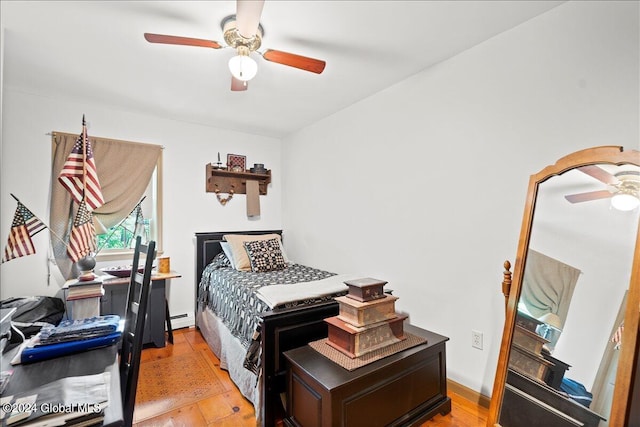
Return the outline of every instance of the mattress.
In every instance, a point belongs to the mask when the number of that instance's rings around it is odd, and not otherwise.
[[[298,264],[290,264],[283,270],[264,272],[238,271],[232,268],[224,253],[219,253],[204,270],[199,284],[198,295],[199,309],[208,308],[240,343],[247,351],[256,349],[255,339],[258,334],[262,313],[271,310],[279,310],[313,304],[329,300],[337,296],[346,294],[348,288],[340,281],[342,277],[330,272]],[[247,369],[257,372],[260,358],[247,353],[245,363]],[[275,293],[261,295],[259,290],[274,286]],[[300,283],[307,283],[309,292],[300,291]],[[286,294],[295,295],[294,299],[281,297]],[[325,282],[333,276],[335,280],[331,282]],[[317,289],[324,288],[324,292]]]

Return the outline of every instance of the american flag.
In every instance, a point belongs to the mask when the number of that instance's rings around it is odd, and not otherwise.
[[[32,242],[31,237],[46,228],[46,225],[41,221],[19,201],[18,206],[14,215],[12,226],[1,262],[3,263],[12,259],[33,254],[36,252]]]
[[[95,210],[104,204],[104,201],[98,177],[90,141],[87,135],[86,123],[83,115],[83,120],[82,133],[78,137],[58,177],[59,182],[68,190],[73,198],[79,204],[84,198],[90,210]],[[86,142],[86,161],[85,163],[84,148]],[[83,175],[86,168],[86,179]],[[83,183],[86,181],[86,189]]]
[[[92,219],[92,215],[87,206],[86,201],[81,201],[78,208],[69,237],[69,243],[67,247],[67,252],[71,261],[76,262],[91,252],[96,250],[96,243],[95,230]]]
[[[139,203],[134,210],[135,214],[135,224],[133,233],[133,237],[131,241],[132,248],[135,247],[135,237],[140,236],[142,237],[142,242],[145,243],[147,242],[146,233],[143,214],[141,207]]]

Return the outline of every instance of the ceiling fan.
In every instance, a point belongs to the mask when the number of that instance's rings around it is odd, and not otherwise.
[[[219,49],[229,47],[236,49],[237,53],[229,62],[229,66],[232,76],[231,91],[243,91],[247,89],[248,83],[257,73],[257,64],[250,55],[254,52],[262,56],[265,60],[289,66],[318,74],[322,73],[326,65],[325,61],[277,50],[268,49],[263,52],[258,51],[261,45],[264,32],[262,26],[259,22],[264,4],[264,0],[255,1],[243,0],[236,0],[236,14],[225,17],[221,23],[226,46],[216,41],[185,37],[148,33],[144,34],[145,39],[151,43],[182,45]]]
[[[613,207],[619,210],[629,211],[634,209],[640,205],[640,172],[631,170],[627,171],[622,171],[615,174],[612,174],[595,165],[590,165],[579,168],[580,171],[594,178],[607,185],[607,189],[575,194],[571,195],[566,195],[565,199],[572,203],[578,203],[607,198],[612,198],[611,203]]]

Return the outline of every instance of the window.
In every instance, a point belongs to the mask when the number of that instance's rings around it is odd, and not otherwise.
[[[125,258],[132,254],[136,235],[141,234],[143,243],[152,240],[156,241],[157,252],[162,254],[161,200],[162,189],[161,170],[161,162],[159,157],[158,162],[140,204],[140,212],[135,209],[120,223],[113,227],[106,229],[97,224],[96,228],[98,253],[95,259],[102,261]],[[138,221],[142,222],[136,227]]]

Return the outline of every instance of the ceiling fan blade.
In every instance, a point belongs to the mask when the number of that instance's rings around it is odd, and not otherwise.
[[[577,168],[582,172],[606,184],[611,185],[616,185],[620,182],[618,178],[608,172],[597,166],[593,165],[590,165]]]
[[[566,200],[572,203],[577,203],[595,200],[601,199],[608,198],[612,197],[613,195],[610,191],[604,190],[600,190],[598,191],[588,192],[570,195],[565,196]]]
[[[240,80],[232,76],[231,87],[231,91],[246,91],[248,87],[248,83],[249,82]]]
[[[200,39],[186,37],[166,35],[157,34],[149,33],[144,33],[144,36],[147,41],[151,43],[156,43],[191,46],[212,48],[215,49],[219,49],[224,47],[215,41]]]
[[[317,74],[321,74],[326,66],[326,62],[321,60],[311,58],[285,52],[276,50],[268,49],[262,55],[266,60],[297,68],[303,70],[312,72]]]
[[[238,31],[243,38],[251,38],[256,34],[264,4],[264,0],[237,0],[236,7],[236,19]]]

